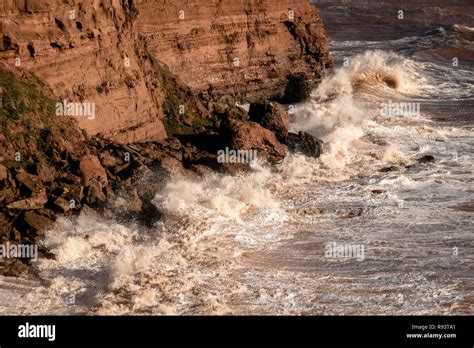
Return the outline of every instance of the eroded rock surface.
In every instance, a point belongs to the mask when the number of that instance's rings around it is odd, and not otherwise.
[[[309,135],[288,133],[288,116],[282,103],[294,103],[304,100],[331,64],[327,48],[328,41],[317,10],[305,0],[192,1],[134,0],[125,1],[105,0],[5,0],[0,3],[0,94],[2,105],[0,112],[0,242],[35,243],[60,215],[73,216],[93,209],[114,219],[131,220],[150,228],[162,215],[152,202],[155,193],[162,189],[168,180],[179,177],[195,180],[216,170],[229,174],[252,170],[248,163],[218,162],[217,152],[227,147],[232,151],[258,151],[258,156],[273,162],[282,160],[290,148],[317,158],[320,153],[320,143]],[[58,109],[58,102],[88,104],[90,113],[81,116],[65,114],[65,110]],[[17,261],[5,263],[3,273],[13,275],[24,274],[24,263]],[[240,104],[253,103],[248,114]],[[41,257],[52,257],[43,249]]]
[[[17,1],[7,0],[0,4],[1,29],[0,52],[0,63],[13,69],[24,69],[33,73],[51,87],[58,101],[95,103],[96,109],[93,117],[76,116],[80,126],[93,135],[100,133],[107,137],[123,143],[129,143],[165,139],[167,134],[163,125],[173,129],[165,120],[169,107],[175,113],[179,111],[180,101],[187,98],[169,90],[173,84],[165,78],[168,70],[190,88],[189,94],[200,94],[207,100],[231,95],[235,99],[254,101],[261,98],[293,103],[302,100],[331,65],[327,47],[328,40],[316,8],[306,0],[212,1],[207,0],[187,1],[138,0],[134,1],[54,0]],[[152,63],[153,58],[163,62],[163,68],[158,73]],[[195,104],[189,96],[186,104]],[[188,115],[190,124],[194,120]]]

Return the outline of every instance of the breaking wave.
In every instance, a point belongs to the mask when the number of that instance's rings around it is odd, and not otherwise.
[[[56,259],[39,261],[38,268],[43,284],[24,296],[18,305],[22,314],[370,314],[408,314],[472,313],[466,293],[470,257],[467,252],[463,261],[452,258],[451,248],[459,242],[466,248],[473,248],[467,232],[471,223],[467,213],[454,213],[449,207],[466,203],[462,198],[468,196],[472,161],[472,130],[435,125],[426,118],[381,118],[378,111],[380,103],[389,99],[404,100],[408,97],[428,100],[437,75],[430,70],[435,65],[427,65],[396,54],[375,50],[350,58],[348,67],[342,67],[323,80],[308,102],[297,106],[292,119],[292,130],[304,130],[324,140],[325,152],[319,160],[292,154],[273,169],[257,162],[252,173],[239,176],[212,175],[200,181],[177,179],[169,182],[161,192],[157,192],[153,202],[166,216],[151,229],[110,221],[93,213],[85,213],[76,219],[61,219],[47,235],[45,244],[56,255]],[[365,262],[334,262],[324,258],[324,244],[334,242],[364,244],[368,251]],[[416,164],[416,157],[435,152],[438,162],[430,166]],[[459,90],[458,80],[449,94]],[[457,154],[458,148],[465,148],[465,154]],[[389,165],[395,169],[379,171]]]

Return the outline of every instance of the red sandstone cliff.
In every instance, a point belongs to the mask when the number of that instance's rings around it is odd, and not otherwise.
[[[217,155],[223,147],[256,151],[271,164],[280,162],[289,150],[317,157],[321,151],[320,143],[310,135],[288,133],[288,115],[283,107],[269,99],[290,103],[302,99],[331,64],[326,47],[327,39],[316,10],[303,0],[248,0],[244,1],[212,0],[178,1],[154,0],[1,0],[0,12],[0,241],[30,244],[43,237],[43,232],[61,215],[77,215],[86,207],[107,208],[107,213],[150,227],[161,217],[152,200],[170,177],[180,176],[191,177],[204,176],[214,170],[229,174],[250,170],[249,164],[220,163]],[[65,100],[71,103],[93,103],[96,117],[75,117],[80,126],[89,132],[82,132],[71,118],[57,115],[54,103]],[[25,271],[27,267],[19,260],[0,259],[0,274],[17,275]],[[248,113],[235,106],[236,102],[249,102],[264,99],[252,104]],[[48,250],[42,250],[42,257],[50,256]],[[107,139],[87,135],[103,134]]]
[[[55,94],[62,100],[95,102],[97,106],[97,117],[92,120],[78,116],[79,125],[93,134],[100,132],[123,141],[130,141],[146,139],[161,139],[166,136],[163,126],[160,120],[163,114],[160,101],[160,92],[147,87],[147,80],[139,54],[139,36],[135,28],[136,9],[127,3],[116,1],[79,0],[71,1],[53,0],[19,1],[8,0],[2,2],[1,15],[1,28],[3,36],[0,58],[3,63],[15,68],[15,56],[20,58],[21,68],[31,71],[51,86]],[[130,58],[130,66],[125,66],[126,58]]]
[[[232,0],[214,1],[210,0],[178,1],[138,0],[139,16],[137,20],[138,31],[145,36],[150,50],[161,60],[188,85],[195,90],[203,90],[211,86],[223,93],[270,96],[282,94],[286,81],[285,77],[293,73],[301,72],[316,80],[330,63],[326,46],[328,39],[316,9],[306,0],[270,0],[264,1]]]
[[[0,6],[0,29],[3,37],[0,43],[0,63],[12,69],[25,69],[35,74],[49,85],[59,100],[95,102],[97,106],[96,118],[77,117],[79,125],[93,134],[99,133],[122,142],[164,139],[166,133],[161,121],[165,116],[166,86],[153,72],[149,57],[150,53],[168,66],[171,72],[191,88],[194,93],[205,91],[217,95],[234,95],[236,100],[252,100],[260,97],[280,98],[284,95],[288,76],[299,73],[315,83],[330,64],[326,45],[328,40],[316,9],[305,0],[196,0],[192,1],[150,0],[3,0]]]

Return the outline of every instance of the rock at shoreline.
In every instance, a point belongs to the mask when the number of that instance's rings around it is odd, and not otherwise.
[[[63,183],[62,185],[62,189],[63,191],[62,196],[66,199],[70,200],[74,200],[76,202],[81,202],[84,196],[84,187],[81,185],[73,184],[69,184]]]
[[[425,155],[417,159],[417,162],[420,163],[431,163],[435,162],[435,157],[432,155]]]
[[[6,236],[11,232],[11,228],[12,228],[5,214],[1,213],[0,214],[0,243],[2,242],[2,238],[1,235],[6,235]]]
[[[301,73],[292,74],[287,77],[287,83],[285,91],[283,96],[280,101],[285,104],[291,104],[301,102],[307,99],[310,95],[314,86],[308,80],[307,76]]]
[[[88,183],[86,187],[87,192],[86,195],[86,201],[88,204],[101,203],[99,202],[105,203],[107,198],[104,192],[102,183],[97,180],[98,179],[91,178]]]
[[[319,158],[322,153],[322,142],[313,136],[307,133],[303,132],[299,132],[298,134],[293,133],[289,133],[286,142],[288,148],[291,152],[298,153],[302,154],[306,156],[315,158]]]
[[[13,202],[18,195],[18,193],[16,189],[12,187],[6,187],[1,190],[0,191],[0,203],[5,204]]]
[[[1,274],[8,277],[19,277],[28,273],[29,269],[28,266],[19,259],[5,259],[2,263],[2,268],[0,274]]]
[[[71,207],[70,202],[65,199],[61,197],[59,197],[54,201],[55,207],[56,207],[63,213],[65,213],[69,211]]]
[[[287,148],[277,140],[273,132],[254,122],[244,122],[232,120],[230,124],[231,148],[241,150],[258,150],[260,156],[261,152],[264,156],[268,156],[277,159],[283,159],[287,153]]]
[[[250,120],[256,122],[265,128],[268,129],[274,133],[279,142],[284,142],[288,134],[289,122],[289,118],[287,113],[283,106],[274,102],[258,102],[250,105],[249,114]]]
[[[107,186],[108,181],[107,179],[107,175],[99,160],[96,156],[91,155],[83,156],[80,162],[80,169],[83,176],[84,181],[87,187],[89,180],[94,179],[101,183],[102,185]]]
[[[52,226],[53,222],[54,221],[52,221],[46,217],[36,213],[32,211],[27,211],[25,214],[25,220],[28,225],[38,231],[42,231]]]
[[[400,169],[399,167],[394,165],[389,165],[391,166],[387,166],[380,169],[380,172],[387,173],[385,172],[390,172],[399,171]]]

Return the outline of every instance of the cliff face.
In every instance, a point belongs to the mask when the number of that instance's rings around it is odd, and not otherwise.
[[[0,10],[0,241],[35,243],[59,215],[76,215],[88,207],[107,208],[103,213],[149,227],[161,216],[152,200],[169,178],[179,176],[195,178],[216,170],[228,174],[251,170],[249,163],[219,162],[219,153],[224,147],[255,152],[270,164],[281,162],[289,150],[316,157],[320,154],[321,144],[309,134],[288,132],[288,114],[283,106],[268,99],[290,103],[302,99],[331,64],[326,48],[327,39],[315,8],[301,0],[188,0],[184,1],[152,0],[1,0]],[[21,260],[4,261],[0,257],[0,274],[16,275],[26,270]],[[248,114],[236,102],[252,102],[263,99],[251,104]],[[59,100],[73,106],[71,115],[68,107],[57,108]],[[49,251],[43,249],[41,257],[49,257]]]
[[[214,93],[242,95],[251,100],[260,97],[281,97],[284,92],[288,75],[301,73],[314,82],[318,79],[331,64],[326,46],[328,40],[317,10],[306,0],[281,0],[253,1],[249,0],[195,1],[176,1],[140,0],[137,5],[140,14],[137,20],[138,31],[145,36],[150,50],[161,60],[188,85],[195,90],[205,90],[212,86]]]
[[[60,0],[38,0],[34,1],[20,0],[5,0],[1,6],[1,24],[3,36],[0,60],[9,67],[16,68],[15,63],[22,68],[32,72],[51,86],[58,99],[74,102],[83,102],[96,103],[96,116],[93,120],[86,117],[77,117],[80,126],[86,129],[92,134],[100,133],[124,142],[139,141],[145,139],[163,139],[166,135],[160,119],[163,114],[160,101],[163,97],[159,89],[154,89],[147,86],[147,70],[142,57],[145,53],[134,24],[137,14],[132,2],[85,0],[64,1]]]
[[[4,0],[0,5],[0,27],[3,37],[0,43],[0,63],[12,69],[24,69],[33,73],[50,86],[58,100],[96,103],[95,117],[76,117],[80,125],[92,134],[100,133],[121,142],[134,142],[165,139],[166,134],[163,124],[167,102],[166,82],[157,77],[149,56],[153,56],[168,65],[170,72],[191,88],[191,93],[216,96],[235,95],[235,101],[253,100],[260,97],[282,99],[290,76],[301,76],[315,83],[330,65],[326,45],[328,41],[316,9],[305,0],[258,0],[222,1],[200,0],[189,1],[147,0],[34,0]]]

